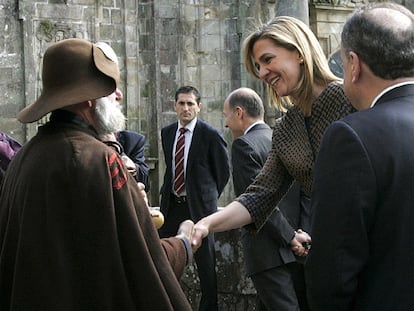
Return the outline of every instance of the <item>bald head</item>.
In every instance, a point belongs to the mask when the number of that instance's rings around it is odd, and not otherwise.
[[[378,3],[369,5],[355,12],[346,22],[343,29],[341,37],[342,41],[342,46],[345,52],[345,56],[349,57],[349,52],[354,51],[376,76],[386,80],[392,80],[414,76],[414,17],[413,13],[403,6],[393,3]]]
[[[254,90],[247,88],[240,88],[231,92],[226,99],[224,103],[224,108],[223,110],[226,118],[225,121],[225,126],[230,129],[234,138],[236,138],[244,134],[246,129],[255,122],[263,120],[264,112],[264,107],[261,98]]]
[[[264,112],[264,108],[263,103],[259,95],[253,90],[249,88],[243,87],[231,92],[228,96],[226,101],[228,101],[230,109],[234,109],[238,106],[244,109],[244,110],[249,117],[259,120],[263,120]]]

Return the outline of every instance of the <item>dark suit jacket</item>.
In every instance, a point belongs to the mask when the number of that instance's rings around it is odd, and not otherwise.
[[[126,155],[134,162],[137,169],[137,173],[136,180],[143,183],[147,192],[150,190],[149,172],[149,168],[145,162],[144,150],[145,144],[145,136],[139,133],[132,131],[125,130],[117,133],[117,138],[120,144],[121,144]]]
[[[324,137],[316,164],[312,200],[313,215],[312,238],[312,247],[306,263],[307,281],[312,310],[402,310],[414,310],[414,241],[413,237],[414,211],[414,85],[406,85],[394,89],[383,95],[374,107],[351,115],[329,127]]]
[[[291,251],[279,237],[278,230],[274,230],[280,226],[280,217],[273,212],[261,231],[256,234],[243,228],[242,231],[242,238],[244,258],[247,274],[249,275],[282,265],[286,263],[295,261],[295,257]],[[249,132],[233,141],[232,146],[232,163],[233,181],[235,193],[238,196],[244,192],[247,186],[251,184],[256,176],[262,168],[265,162],[272,143],[272,129],[266,124],[257,124],[249,130]],[[284,214],[288,213],[291,219],[298,219],[299,213],[299,187],[295,184],[295,188],[290,191],[285,199],[280,202],[279,207]],[[295,224],[291,223],[292,226],[297,225],[297,220]]]
[[[186,187],[187,199],[192,220],[197,221],[202,218],[217,211],[217,203],[220,195],[228,181],[230,173],[227,145],[223,138],[217,130],[202,120],[198,119],[194,131],[191,144],[188,155],[185,180],[186,180]],[[178,125],[177,122],[162,129],[161,135],[166,167],[163,185],[161,189],[161,211],[164,215],[168,215],[168,211],[170,204],[170,196],[172,189],[172,156],[173,146]]]

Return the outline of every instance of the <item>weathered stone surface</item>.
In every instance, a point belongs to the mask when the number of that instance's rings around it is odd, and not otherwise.
[[[245,271],[243,263],[243,255],[241,249],[240,234],[240,230],[234,230],[227,232],[219,233],[215,234],[216,240],[217,268],[219,299],[219,309],[224,311],[231,310],[240,311],[255,310],[255,290],[250,279],[245,276]],[[185,274],[181,279],[181,283],[183,288],[189,297],[191,297],[190,302],[196,311],[200,298],[200,291],[198,278],[195,264],[187,267]]]

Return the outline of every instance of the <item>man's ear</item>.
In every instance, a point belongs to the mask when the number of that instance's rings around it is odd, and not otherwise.
[[[360,78],[361,72],[361,60],[357,54],[352,51],[350,51],[349,54],[349,60],[351,68],[351,79],[352,83],[353,83],[357,82]]]
[[[242,108],[240,106],[236,106],[235,111],[236,109],[235,113],[236,112],[238,118],[241,118],[239,119],[243,118],[243,112],[244,112]]]
[[[200,111],[202,109],[202,105],[201,101],[198,105]]]

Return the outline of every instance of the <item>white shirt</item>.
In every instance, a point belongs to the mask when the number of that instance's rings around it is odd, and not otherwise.
[[[257,121],[252,124],[245,130],[244,135],[248,133],[252,127],[253,128],[255,125],[260,124],[264,124],[264,121],[260,120],[258,121]]]
[[[414,84],[414,81],[405,81],[407,82],[403,82],[395,84],[385,89],[376,96],[372,103],[370,107],[372,108],[383,95],[391,90],[401,86],[406,85]]]

